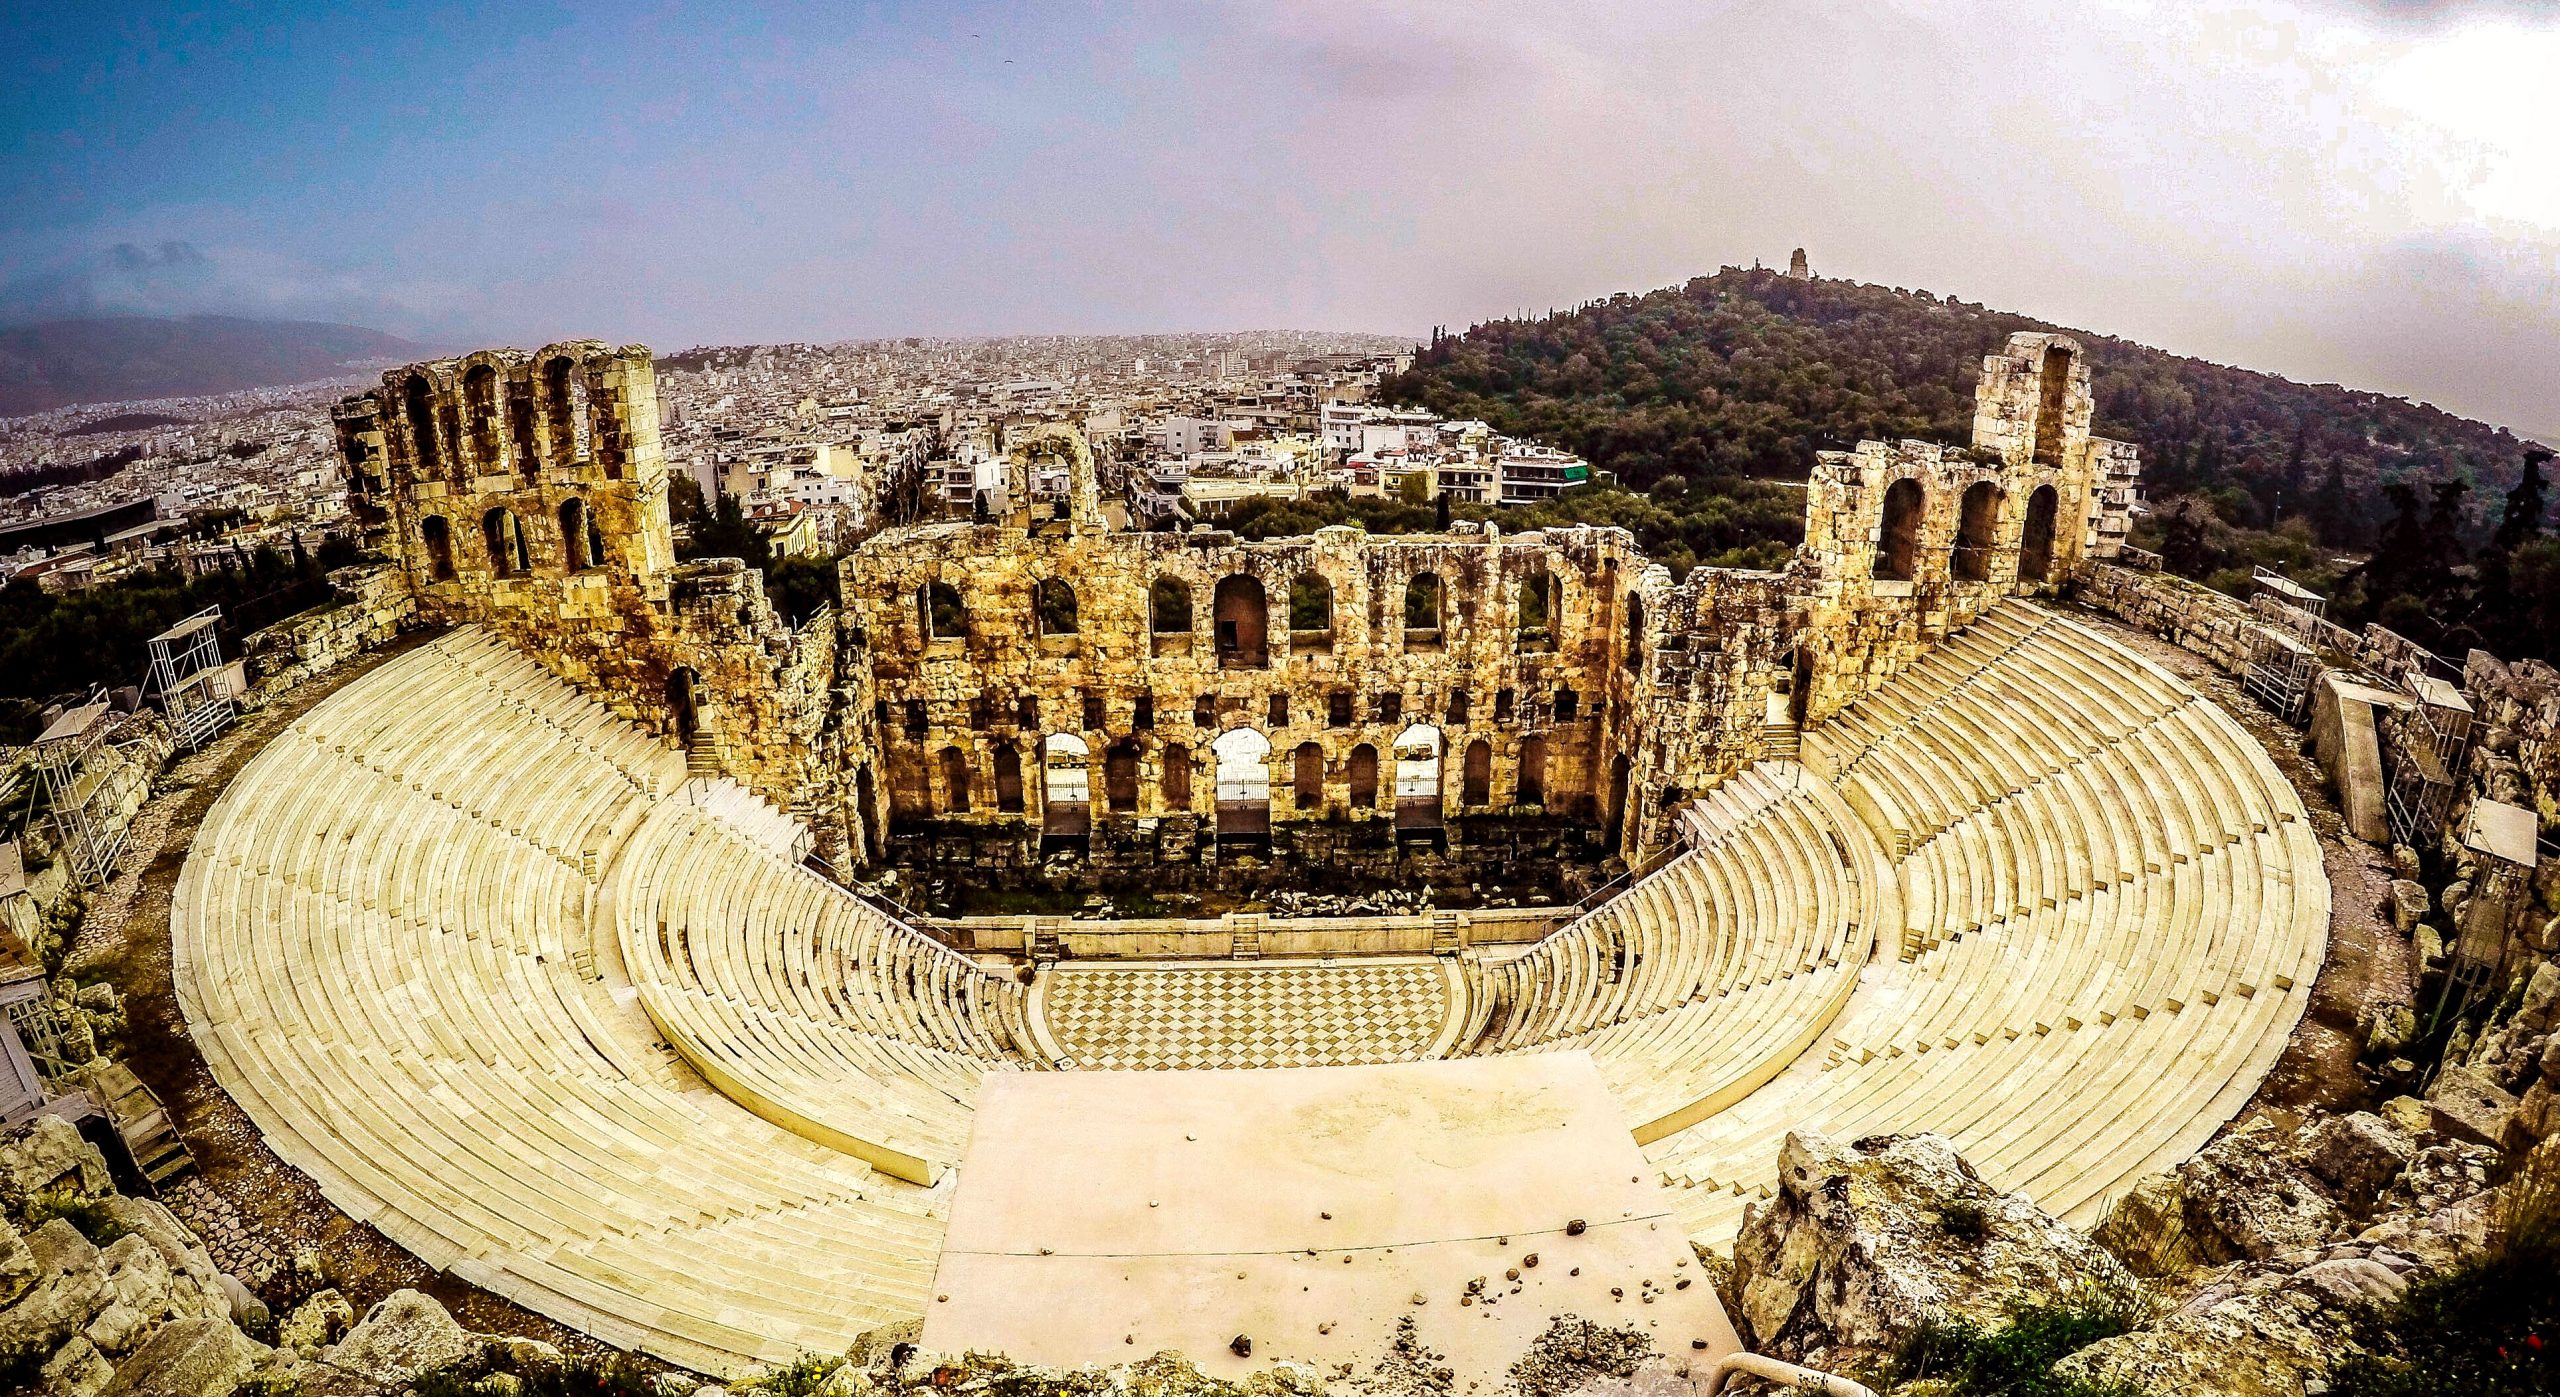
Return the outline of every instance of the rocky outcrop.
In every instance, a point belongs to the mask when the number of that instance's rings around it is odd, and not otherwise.
[[[318,1361],[327,1367],[388,1389],[402,1386],[418,1376],[473,1356],[481,1341],[463,1329],[439,1303],[415,1290],[401,1289],[378,1304],[338,1344],[321,1352]]]
[[[2221,1269],[2172,1310],[2142,1329],[2092,1344],[2057,1363],[2056,1373],[2104,1387],[2125,1386],[2144,1392],[2200,1397],[2297,1397],[2320,1386],[2339,1356],[2354,1352],[2357,1322],[2396,1299],[2419,1264],[2414,1258],[2384,1249],[2350,1244],[2321,1253],[2296,1254],[2278,1261],[2246,1262]]]
[[[1834,1371],[1873,1364],[1925,1324],[1964,1320],[1994,1325],[2018,1307],[2089,1293],[2123,1302],[2139,1294],[2139,1284],[2120,1260],[2018,1195],[1988,1186],[1943,1138],[1932,1135],[1875,1137],[1846,1144],[1811,1134],[1789,1134],[1780,1154],[1777,1197],[1748,1211],[1735,1251],[1738,1327],[1755,1350]]]

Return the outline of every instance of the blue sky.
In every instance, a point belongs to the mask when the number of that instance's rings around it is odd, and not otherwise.
[[[1950,293],[2238,363],[2416,395],[2532,430],[2560,429],[2560,116],[2535,74],[2560,70],[2560,23],[2546,7],[2279,0],[2091,0],[2058,23],[2045,0],[1710,0],[1684,5],[1274,3],[1247,5],[91,5],[5,1],[0,28],[13,79],[0,89],[0,316],[201,310],[347,320],[454,343],[595,334],[662,345],[890,334],[1309,327],[1418,333],[1811,249],[1817,271]]]

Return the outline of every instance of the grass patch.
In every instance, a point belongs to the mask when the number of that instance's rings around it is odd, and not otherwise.
[[[132,1230],[115,1217],[104,1201],[65,1190],[57,1190],[35,1196],[26,1207],[28,1225],[31,1230],[57,1218],[68,1222],[93,1244],[102,1248],[129,1234]]]
[[[657,1390],[647,1371],[621,1354],[601,1361],[571,1355],[558,1363],[513,1364],[503,1346],[486,1345],[474,1356],[418,1377],[411,1386],[412,1397],[657,1397]]]
[[[1892,1386],[1931,1379],[1943,1384],[1947,1397],[2143,1397],[2138,1388],[2062,1379],[2052,1374],[2054,1363],[2087,1345],[2128,1332],[2143,1319],[2137,1301],[2090,1295],[2068,1303],[2022,1308],[1996,1327],[1961,1320],[1926,1326],[1903,1345],[1884,1375]]]

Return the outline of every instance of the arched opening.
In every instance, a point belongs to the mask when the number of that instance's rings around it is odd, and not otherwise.
[[[2041,378],[2033,457],[2038,464],[2059,465],[2065,424],[2064,420],[2073,365],[2071,350],[2059,347],[2047,347],[2041,363]]]
[[[1807,725],[1815,680],[1815,654],[1811,644],[1802,644],[1796,651],[1788,701],[1789,722],[1800,731]]]
[[[856,777],[856,817],[860,825],[863,843],[873,858],[878,857],[882,841],[882,831],[879,820],[876,784],[872,769],[867,763],[858,769]]]
[[[1924,503],[1922,487],[1916,479],[1905,477],[1894,482],[1886,491],[1872,575],[1876,580],[1909,581],[1914,577],[1919,530]]]
[[[1546,741],[1542,738],[1532,736],[1521,742],[1515,788],[1515,803],[1526,806],[1543,806],[1546,801],[1545,787],[1547,754]]]
[[[2020,578],[2041,583],[2051,580],[2059,494],[2050,484],[2038,486],[2031,494],[2023,523],[2019,567]]]
[[[528,377],[514,376],[506,380],[504,387],[510,442],[517,472],[526,477],[538,475],[540,468],[536,427],[535,385]]]
[[[1363,743],[1354,747],[1349,755],[1346,774],[1348,800],[1354,808],[1371,809],[1376,806],[1380,758],[1374,746]]]
[[[1192,629],[1192,596],[1190,588],[1179,580],[1161,576],[1151,584],[1149,599],[1150,631],[1157,635],[1188,635]]]
[[[427,515],[420,520],[420,533],[431,579],[437,581],[451,580],[455,575],[455,570],[449,521],[442,515]]]
[[[1179,743],[1166,744],[1163,752],[1160,791],[1163,806],[1168,813],[1188,813],[1192,808],[1192,758],[1187,746]]]
[[[406,384],[404,410],[409,433],[414,469],[419,475],[431,475],[441,470],[443,464],[438,455],[434,417],[435,411],[431,387],[424,375],[412,375]]]
[[[1123,813],[1135,812],[1138,805],[1139,773],[1139,752],[1133,739],[1122,738],[1105,750],[1105,785],[1107,806],[1111,811]]]
[[[1522,579],[1518,586],[1515,603],[1516,643],[1521,650],[1542,651],[1553,649],[1554,580],[1551,574],[1541,571]]]
[[[564,559],[570,572],[582,571],[602,565],[602,532],[592,513],[583,500],[571,497],[560,505],[559,517]]]
[[[671,672],[667,685],[667,701],[679,741],[690,746],[699,730],[698,693],[698,677],[691,667],[679,667]]]
[[[1955,581],[1980,582],[1989,581],[1997,540],[2002,492],[1994,482],[1980,481],[1969,487],[1961,498],[1958,533],[1951,561],[1951,574]]]
[[[949,813],[964,814],[971,810],[971,785],[969,765],[965,755],[957,746],[945,746],[938,755],[939,776],[943,790],[942,808]]]
[[[1219,838],[1268,838],[1270,825],[1269,740],[1253,728],[1235,728],[1223,733],[1212,745],[1215,762],[1216,831]]]
[[[992,754],[993,779],[998,811],[1002,813],[1021,813],[1024,808],[1020,755],[1010,743],[997,745]]]
[[[1034,602],[1034,617],[1036,632],[1041,638],[1058,638],[1073,637],[1078,631],[1077,599],[1072,588],[1062,580],[1051,578],[1040,581],[1035,587]]]
[[[500,507],[488,511],[483,522],[485,539],[493,571],[500,577],[522,576],[530,571],[530,556],[521,522],[511,510]]]
[[[1333,625],[1333,588],[1319,573],[1301,573],[1291,581],[1289,592],[1290,644],[1295,651],[1319,652],[1331,649]]]
[[[1294,751],[1293,794],[1297,809],[1302,813],[1319,809],[1324,801],[1325,755],[1317,742],[1309,741],[1300,744]]]
[[[1393,743],[1395,819],[1399,830],[1437,828],[1443,823],[1441,776],[1443,740],[1438,729],[1421,723],[1404,728]]]
[[[957,590],[945,582],[933,581],[925,584],[918,593],[918,609],[919,625],[926,643],[965,641],[967,634],[967,613]]]
[[[554,467],[566,467],[579,458],[578,439],[580,408],[578,388],[572,360],[564,355],[549,360],[543,365],[541,409],[550,462]]]
[[[1619,852],[1625,833],[1625,818],[1629,796],[1630,765],[1626,756],[1620,755],[1611,761],[1611,782],[1604,835],[1604,846],[1613,854]]]
[[[1409,579],[1404,596],[1404,641],[1407,648],[1435,648],[1440,645],[1443,621],[1443,586],[1435,573],[1422,572]]]
[[[1491,747],[1484,739],[1478,739],[1468,744],[1463,761],[1461,803],[1463,807],[1481,807],[1490,803]]]
[[[1049,838],[1084,838],[1090,831],[1090,748],[1080,736],[1062,733],[1046,736],[1042,747],[1043,835]]]
[[[1631,672],[1641,673],[1647,649],[1646,622],[1644,602],[1641,593],[1630,591],[1627,595],[1624,656],[1625,667]]]
[[[480,473],[492,473],[502,468],[498,438],[499,412],[496,371],[488,364],[479,364],[467,371],[463,379],[465,421],[464,430],[469,444],[472,467]]]
[[[1242,574],[1225,577],[1216,584],[1213,600],[1213,619],[1219,663],[1226,668],[1260,668],[1268,666],[1268,608],[1264,588],[1258,579]]]

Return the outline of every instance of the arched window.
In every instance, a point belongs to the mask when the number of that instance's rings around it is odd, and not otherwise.
[[[1918,535],[1924,503],[1922,487],[1916,479],[1905,477],[1894,482],[1886,492],[1872,576],[1877,580],[1908,581],[1913,578],[1916,564]]]
[[[2059,465],[2074,358],[2069,349],[2050,345],[2042,357],[2039,403],[2035,430],[2034,459],[2038,464]]]
[[[1291,581],[1289,592],[1289,622],[1292,650],[1321,651],[1330,649],[1333,629],[1333,588],[1319,573],[1301,573]]]
[[[420,521],[420,533],[431,579],[436,581],[451,580],[455,575],[449,520],[440,515],[426,515]]]
[[[1395,763],[1394,787],[1396,822],[1399,828],[1429,828],[1442,824],[1442,797],[1441,778],[1443,738],[1437,729],[1424,724],[1413,724],[1400,733],[1394,743]]]
[[[580,392],[572,360],[564,355],[547,360],[543,367],[541,411],[551,465],[561,468],[572,464],[579,458]]]
[[[1630,791],[1631,770],[1629,761],[1623,754],[1611,760],[1611,784],[1607,817],[1604,833],[1604,846],[1613,852],[1619,851],[1625,835],[1625,821]]]
[[[1192,806],[1192,757],[1186,744],[1172,743],[1166,745],[1162,753],[1161,796],[1164,807],[1170,813],[1188,812]]]
[[[1577,722],[1579,718],[1579,693],[1568,687],[1556,689],[1552,697],[1552,710],[1553,720],[1558,723]]]
[[[945,746],[938,755],[939,774],[943,789],[943,808],[950,813],[968,813],[971,808],[971,783],[969,765],[965,755],[957,746]]]
[[[1294,753],[1293,789],[1295,802],[1300,812],[1318,809],[1323,803],[1325,769],[1325,758],[1321,746],[1317,742],[1310,741],[1299,744]]]
[[[1440,579],[1434,573],[1424,572],[1415,575],[1408,583],[1404,598],[1404,624],[1407,644],[1437,643],[1443,622],[1443,591]]]
[[[1546,799],[1545,786],[1546,744],[1543,738],[1529,737],[1521,742],[1515,789],[1515,803],[1526,806],[1544,806]]]
[[[1951,561],[1951,575],[1956,581],[1981,582],[1989,580],[1992,561],[1996,547],[2002,492],[1994,482],[1980,481],[1969,487],[1961,498],[1958,534]]]
[[[536,413],[535,384],[525,376],[515,376],[505,380],[504,387],[510,442],[517,472],[526,477],[538,475],[540,467],[536,429]]]
[[[406,385],[404,411],[410,436],[414,468],[421,476],[441,471],[443,464],[438,454],[434,403],[430,384],[423,375],[412,375]]]
[[[1516,598],[1516,642],[1522,650],[1547,650],[1553,648],[1553,631],[1552,627],[1554,580],[1551,574],[1541,571],[1520,580]]]
[[[1109,809],[1116,812],[1135,812],[1138,802],[1139,752],[1133,739],[1124,738],[1115,742],[1106,750],[1105,769],[1106,798]]]
[[[1379,760],[1377,750],[1371,744],[1363,743],[1354,747],[1349,756],[1346,774],[1350,804],[1358,808],[1374,808],[1377,796]]]
[[[860,824],[863,843],[870,857],[877,858],[880,853],[881,831],[878,816],[876,784],[871,766],[866,763],[856,770],[856,817]]]
[[[1078,629],[1077,602],[1073,589],[1062,580],[1051,578],[1040,581],[1035,588],[1034,609],[1037,634],[1043,637],[1067,637],[1075,635]]]
[[[1090,749],[1080,736],[1062,733],[1046,736],[1043,745],[1043,835],[1084,835],[1090,831]]]
[[[1192,628],[1192,596],[1190,588],[1179,580],[1169,577],[1158,577],[1150,587],[1150,630],[1157,635],[1188,634]]]
[[[530,556],[521,522],[512,511],[502,507],[489,510],[483,521],[485,539],[493,570],[500,577],[518,577],[530,571]]]
[[[1465,725],[1470,719],[1471,709],[1470,692],[1462,687],[1451,692],[1447,712],[1448,723],[1453,726]]]
[[[2049,581],[2052,568],[2059,494],[2052,485],[2041,485],[2031,493],[2023,524],[2019,568],[2021,579],[2036,582]]]
[[[1269,740],[1253,728],[1238,728],[1225,731],[1211,746],[1215,757],[1216,831],[1221,838],[1269,835]]]
[[[464,431],[470,447],[471,463],[477,472],[494,473],[504,465],[500,458],[498,441],[499,407],[497,399],[497,377],[494,368],[484,363],[471,367],[463,379],[465,421]]]
[[[1465,753],[1462,770],[1462,806],[1475,807],[1487,805],[1490,801],[1491,749],[1486,741],[1477,739],[1469,744]]]
[[[965,641],[967,634],[967,614],[957,590],[945,582],[933,581],[925,584],[918,593],[919,625],[927,642],[946,641]]]
[[[1236,574],[1220,579],[1213,593],[1213,620],[1217,652],[1222,668],[1263,668],[1268,664],[1268,605],[1262,582],[1248,575]]]
[[[582,499],[572,498],[561,503],[559,514],[564,559],[570,571],[582,571],[600,565],[602,561],[601,534],[591,512]]]
[[[1022,774],[1019,754],[1010,743],[996,745],[992,755],[993,776],[998,810],[1004,813],[1019,813],[1024,809]]]
[[[668,705],[679,740],[689,746],[699,730],[698,677],[691,667],[678,667],[670,673],[666,690]]]

